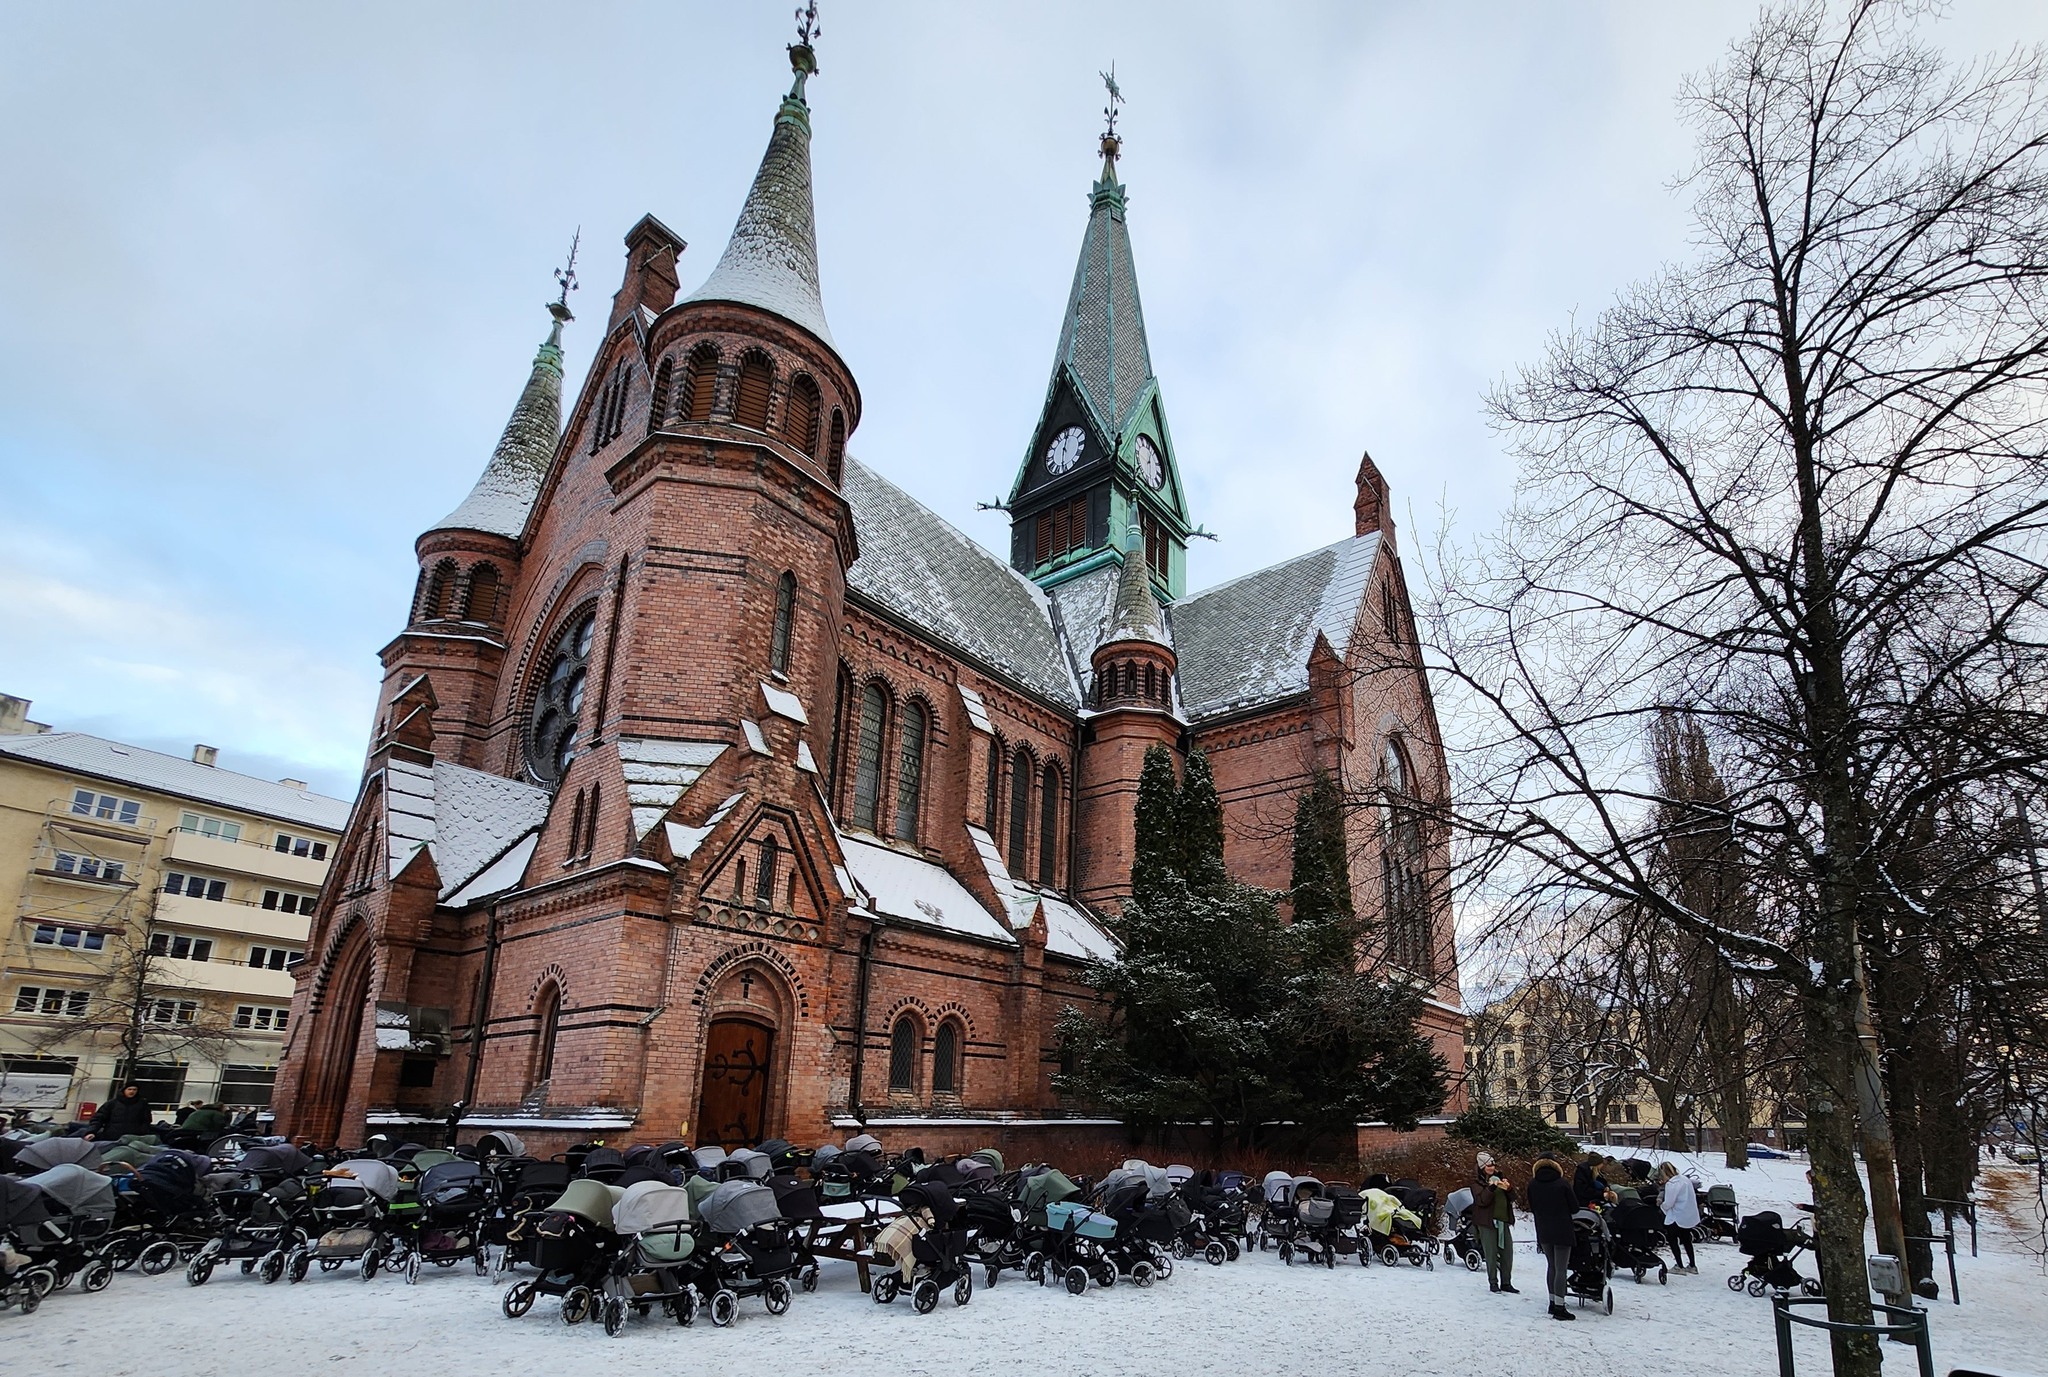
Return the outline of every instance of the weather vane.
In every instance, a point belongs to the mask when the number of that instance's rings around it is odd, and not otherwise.
[[[798,45],[807,47],[812,46],[822,32],[817,22],[818,10],[816,0],[810,0],[808,6],[795,10],[795,16],[798,27]]]
[[[575,232],[565,268],[554,269],[554,276],[560,286],[559,305],[566,308],[569,293],[578,289],[575,265],[580,244],[580,225]]]
[[[1114,62],[1110,69],[1099,73],[1106,87],[1109,99],[1104,111],[1107,122],[1105,139],[1113,139],[1117,137],[1115,127],[1123,97],[1114,75]]]

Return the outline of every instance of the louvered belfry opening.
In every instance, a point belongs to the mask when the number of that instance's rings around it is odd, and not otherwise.
[[[836,484],[842,480],[846,435],[844,415],[835,408],[831,420],[827,458],[827,469],[831,481]]]
[[[653,384],[648,413],[647,433],[651,435],[657,432],[667,420],[672,376],[672,360],[664,358],[658,367]]]
[[[815,457],[818,446],[818,425],[821,402],[819,390],[812,378],[799,375],[791,384],[783,427],[785,438],[807,456]]]
[[[684,419],[694,422],[710,421],[716,396],[719,355],[715,348],[705,344],[689,356],[684,384],[684,392],[677,409]]]
[[[751,351],[743,358],[737,381],[733,418],[735,424],[745,428],[763,431],[767,430],[773,378],[772,366],[765,355],[757,351]]]

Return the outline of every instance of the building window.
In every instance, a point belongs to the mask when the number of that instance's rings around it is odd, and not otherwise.
[[[171,871],[165,873],[164,893],[219,902],[226,899],[224,880]]]
[[[1057,846],[1061,799],[1060,776],[1055,766],[1048,764],[1044,769],[1041,782],[1041,806],[1038,878],[1041,885],[1050,887],[1055,884],[1057,872]]]
[[[104,949],[105,933],[77,928],[39,923],[34,929],[32,940],[33,944],[91,951],[98,951]]]
[[[778,580],[776,606],[771,643],[770,667],[776,674],[786,674],[789,667],[797,585],[793,572],[785,571]]]
[[[1625,1121],[1630,1124],[1639,1123],[1639,1107],[1633,1103],[1623,1105],[1623,1113]]]
[[[768,430],[768,416],[773,384],[773,369],[766,355],[758,351],[749,351],[742,360],[738,376],[733,411],[733,424],[749,429],[763,431]]]
[[[463,614],[464,621],[487,624],[495,622],[498,614],[501,589],[500,575],[494,565],[484,563],[474,567],[469,574]]]
[[[142,1098],[153,1105],[174,1106],[182,1099],[188,1070],[180,1063],[160,1063],[138,1062],[131,1067],[123,1064],[118,1068],[117,1082],[132,1082],[140,1088]]]
[[[15,1013],[41,1014],[47,1016],[84,1017],[89,1010],[91,997],[88,991],[45,987],[23,986],[16,991],[13,1009]]]
[[[1012,758],[1011,793],[1009,804],[1008,864],[1012,876],[1023,877],[1028,873],[1026,867],[1032,779],[1034,773],[1032,759],[1027,749],[1019,747]]]
[[[921,704],[912,701],[904,706],[899,727],[899,765],[896,788],[895,836],[908,841],[917,841],[919,831],[922,775],[927,729],[927,715]]]
[[[283,970],[303,957],[303,953],[298,950],[256,945],[252,945],[247,963],[249,967],[272,970]]]
[[[326,842],[305,837],[282,833],[278,833],[275,840],[274,851],[316,861],[326,860],[329,846]]]
[[[263,1032],[283,1032],[287,1030],[289,1009],[265,1006],[238,1005],[233,1020],[233,1028],[240,1030],[249,1030]]]
[[[1429,888],[1426,876],[1426,852],[1411,770],[1399,744],[1390,738],[1384,749],[1382,769],[1383,807],[1381,847],[1383,913],[1389,959],[1402,968],[1425,978],[1435,975]]]
[[[312,914],[317,901],[317,896],[272,889],[265,889],[261,907],[267,910],[275,910],[290,914]]]
[[[779,860],[779,845],[775,837],[767,837],[761,844],[754,894],[757,907],[766,908],[771,907],[774,901]]]
[[[179,830],[228,841],[240,841],[242,825],[238,822],[202,815],[186,810],[180,817]]]
[[[1570,1121],[1570,1108],[1568,1104],[1561,1103],[1554,1105],[1554,1114],[1555,1122],[1560,1125],[1568,1125]]]
[[[1505,1068],[1512,1069],[1515,1065],[1515,1052],[1511,1049],[1504,1049],[1502,1053],[1502,1064]]]
[[[893,1092],[908,1092],[914,1089],[914,1073],[917,1054],[918,1028],[912,1016],[905,1014],[897,1020],[891,1032],[890,1051],[889,1089]]]
[[[226,1106],[263,1108],[270,1104],[277,1069],[273,1067],[226,1065],[221,1068],[217,1092],[217,1099]]]
[[[856,754],[854,789],[854,825],[870,832],[877,832],[881,783],[882,747],[887,702],[885,693],[879,684],[870,682],[862,694]]]
[[[1401,641],[1399,607],[1398,598],[1393,584],[1390,580],[1381,587],[1381,610],[1384,630],[1387,640],[1392,644],[1398,645]]]
[[[999,739],[991,736],[987,742],[984,825],[993,840],[997,825],[1003,751]]]
[[[695,422],[707,421],[711,418],[715,399],[719,357],[716,348],[707,345],[700,347],[690,355],[683,385],[683,396],[679,399],[678,410],[682,418]]]
[[[648,412],[647,432],[650,436],[658,431],[666,419],[673,368],[672,359],[664,358],[657,369],[653,383]]]
[[[550,983],[543,993],[536,1007],[537,1033],[532,1071],[529,1080],[529,1086],[537,1086],[550,1081],[558,1037],[562,998],[560,986]]]
[[[125,873],[125,863],[118,861],[106,861],[88,854],[57,851],[52,868],[58,873],[105,881],[121,881]]]
[[[171,1027],[189,1026],[196,1020],[198,1008],[197,1002],[192,1000],[156,999],[145,1002],[143,1009],[144,1020],[152,1025]]]
[[[842,479],[846,434],[846,429],[843,414],[835,408],[833,413],[829,433],[827,456],[828,475],[834,484],[838,484]]]
[[[937,1094],[958,1094],[960,1085],[960,1033],[958,1024],[949,1019],[939,1024],[934,1041],[932,1081],[933,1092]]]
[[[1037,562],[1044,565],[1069,553],[1089,546],[1089,498],[1086,494],[1049,509],[1038,516],[1034,528]]]
[[[152,956],[206,963],[210,960],[213,944],[212,939],[196,938],[183,934],[157,932],[150,935],[149,951]]]
[[[586,610],[571,618],[567,627],[557,639],[544,678],[535,695],[528,764],[543,783],[559,784],[576,753],[580,719],[594,634],[595,612]]]
[[[91,790],[77,789],[74,794],[70,810],[72,815],[92,818],[103,821],[116,821],[125,825],[136,825],[140,818],[140,802],[97,793]]]
[[[784,436],[808,457],[816,457],[818,445],[818,427],[821,399],[818,387],[809,376],[800,375],[792,382],[787,401],[783,429]]]

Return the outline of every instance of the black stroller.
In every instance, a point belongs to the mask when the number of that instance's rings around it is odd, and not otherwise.
[[[616,1197],[611,1187],[599,1181],[584,1179],[570,1182],[546,1209],[528,1218],[532,1226],[525,1240],[540,1275],[515,1281],[506,1291],[500,1304],[508,1319],[525,1315],[540,1295],[561,1296],[563,1323],[578,1324],[598,1312],[600,1292],[623,1242],[613,1229],[613,1209]]]
[[[119,1271],[135,1265],[144,1275],[156,1276],[187,1260],[214,1233],[212,1214],[199,1190],[200,1163],[209,1162],[202,1156],[170,1149],[151,1158],[133,1173],[127,1189],[118,1193],[115,1232],[109,1251]]]
[[[972,1270],[966,1258],[967,1234],[960,1224],[961,1205],[947,1188],[934,1180],[908,1184],[897,1197],[904,1213],[882,1230],[875,1240],[875,1252],[893,1268],[874,1279],[870,1295],[877,1304],[889,1304],[906,1289],[918,1314],[926,1314],[936,1309],[941,1291],[950,1285],[956,1307],[968,1304],[973,1292]]]
[[[1461,1188],[1450,1195],[1445,1202],[1442,1227],[1450,1229],[1450,1235],[1440,1242],[1447,1261],[1461,1261],[1469,1272],[1478,1272],[1484,1264],[1484,1255],[1478,1243],[1478,1229],[1480,1221],[1475,1220],[1473,1212],[1473,1191],[1469,1188]]]
[[[1605,1314],[1613,1314],[1614,1298],[1611,1282],[1614,1267],[1612,1241],[1605,1221],[1595,1211],[1582,1209],[1573,1214],[1574,1239],[1567,1273],[1568,1293],[1582,1305],[1602,1305]]]
[[[400,1172],[388,1162],[372,1158],[347,1161],[332,1171],[307,1180],[308,1239],[289,1249],[283,1271],[292,1285],[304,1281],[317,1261],[321,1273],[333,1273],[349,1262],[358,1262],[360,1279],[370,1281],[388,1264],[395,1266],[403,1247],[400,1231],[388,1212],[401,1190]]]
[[[1183,1258],[1199,1256],[1214,1266],[1240,1257],[1246,1210],[1242,1186],[1230,1191],[1219,1184],[1217,1173],[1206,1170],[1189,1174],[1176,1182],[1176,1196],[1186,1207],[1185,1221],[1179,1225],[1173,1247],[1174,1256]],[[1177,1168],[1168,1168],[1170,1178],[1176,1175]]]
[[[984,1268],[984,1284],[994,1285],[1003,1270],[1022,1270],[1026,1258],[1025,1237],[1016,1204],[1008,1193],[999,1189],[969,1193],[962,1201],[962,1227],[968,1231],[971,1246]]]
[[[721,1182],[700,1203],[697,1214],[710,1234],[708,1264],[700,1284],[708,1293],[708,1309],[714,1326],[728,1327],[736,1316],[739,1299],[760,1295],[771,1315],[786,1314],[794,1297],[790,1279],[801,1264],[792,1224],[782,1217],[773,1189],[749,1178]]]
[[[1174,1266],[1170,1248],[1176,1230],[1166,1206],[1173,1193],[1162,1169],[1129,1162],[1125,1167],[1106,1176],[1098,1192],[1098,1209],[1116,1223],[1116,1234],[1102,1246],[1105,1256],[1113,1264],[1117,1274],[1128,1277],[1141,1288],[1170,1276]]]
[[[40,1190],[13,1176],[0,1176],[0,1310],[15,1304],[24,1314],[33,1313],[48,1293],[57,1287],[57,1270],[47,1261],[36,1258],[25,1246],[51,1216],[49,1200]]]
[[[493,1164],[499,1206],[485,1226],[485,1242],[500,1246],[498,1270],[505,1273],[519,1263],[535,1263],[541,1225],[550,1205],[564,1193],[572,1178],[566,1163],[510,1158]]]
[[[76,1276],[84,1292],[102,1291],[111,1281],[115,1269],[107,1249],[117,1208],[111,1180],[77,1163],[65,1163],[31,1176],[23,1183],[43,1196],[42,1219],[16,1232],[19,1249],[32,1263],[47,1266],[55,1273],[55,1289],[64,1289]]]
[[[1737,1196],[1733,1187],[1725,1184],[1716,1184],[1696,1193],[1701,1222],[1695,1236],[1700,1239],[1733,1240],[1739,1225]]]
[[[1789,1229],[1776,1211],[1765,1211],[1742,1219],[1735,1233],[1736,1246],[1746,1259],[1743,1269],[1728,1278],[1729,1290],[1739,1292],[1746,1288],[1752,1297],[1763,1297],[1768,1291],[1786,1295],[1796,1289],[1808,1295],[1823,1294],[1820,1282],[1804,1277],[1793,1264],[1799,1254],[1812,1248],[1813,1240],[1803,1221]]]
[[[471,1262],[478,1277],[489,1273],[490,1257],[484,1229],[497,1204],[495,1180],[473,1161],[457,1160],[436,1164],[422,1174],[417,1184],[418,1209],[406,1219],[404,1274],[409,1285],[417,1282],[425,1263],[446,1269],[466,1260]]]
[[[1607,1220],[1612,1236],[1612,1259],[1616,1270],[1628,1270],[1639,1285],[1654,1268],[1660,1285],[1668,1283],[1668,1269],[1661,1254],[1663,1215],[1659,1206],[1639,1201],[1622,1201],[1608,1211]]]
[[[299,1178],[311,1169],[310,1158],[285,1143],[248,1147],[231,1170],[209,1174],[218,1232],[195,1252],[185,1270],[189,1285],[204,1286],[218,1265],[239,1260],[244,1275],[259,1272],[266,1285],[283,1276],[288,1253],[306,1241],[310,1209],[307,1191]]]

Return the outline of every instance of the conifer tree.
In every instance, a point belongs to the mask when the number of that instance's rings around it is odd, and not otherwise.
[[[1178,800],[1179,870],[1192,893],[1210,898],[1221,894],[1229,883],[1223,860],[1224,842],[1221,806],[1206,753],[1197,747],[1189,753]]]
[[[1317,770],[1310,785],[1298,799],[1294,828],[1291,885],[1295,920],[1352,917],[1354,910],[1349,875],[1349,857],[1341,792],[1327,774]]]
[[[1179,872],[1180,858],[1177,782],[1172,752],[1162,746],[1153,746],[1145,753],[1139,782],[1135,822],[1135,851],[1132,878],[1133,894],[1140,905],[1151,903],[1159,894],[1167,876]]]

